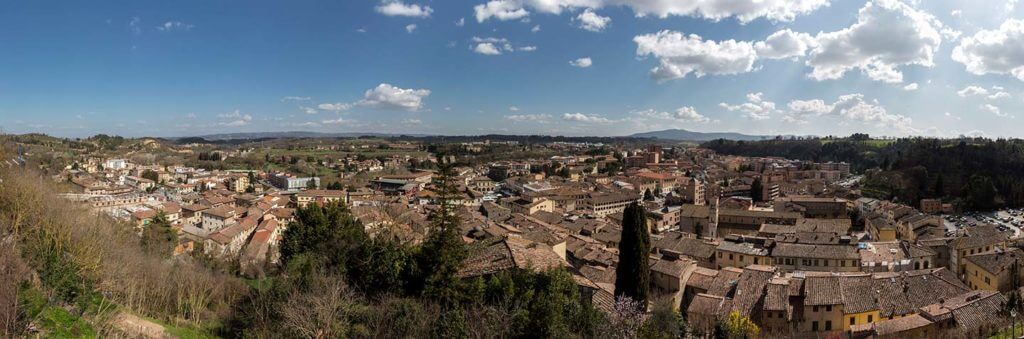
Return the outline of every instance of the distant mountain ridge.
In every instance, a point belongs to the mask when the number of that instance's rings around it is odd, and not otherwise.
[[[720,139],[751,141],[771,139],[775,137],[773,136],[750,135],[731,132],[697,132],[680,129],[666,129],[668,130],[655,131],[631,134],[629,137],[644,138],[650,138],[685,141],[707,141]]]
[[[377,137],[387,137],[404,135],[411,136],[426,136],[422,134],[403,134],[381,133],[360,133],[356,132],[340,133],[330,133],[303,131],[288,131],[284,132],[261,132],[239,133],[230,133],[195,136],[195,138],[201,138],[207,140],[234,140],[257,139],[299,138],[348,138],[364,136]]]

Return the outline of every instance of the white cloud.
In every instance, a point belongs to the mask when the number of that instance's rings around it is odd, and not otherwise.
[[[478,43],[472,50],[476,53],[486,55],[501,55],[502,53],[493,43],[487,42],[482,43]]]
[[[766,101],[762,99],[763,93],[757,92],[759,93],[751,93],[747,94],[747,98],[748,102],[737,105],[732,105],[725,103],[720,103],[719,106],[729,111],[737,111],[745,113],[745,116],[753,120],[764,120],[769,119],[771,114],[777,111],[775,103],[770,101]]]
[[[772,21],[792,21],[796,16],[806,14],[828,5],[828,0],[657,0],[493,0],[484,5],[479,5],[474,8],[478,21],[482,22],[492,17],[501,20],[511,20],[523,18],[531,14],[524,8],[528,7],[538,12],[552,14],[559,14],[566,10],[583,9],[598,9],[603,7],[622,6],[630,8],[637,17],[655,16],[661,18],[672,16],[686,16],[716,21],[733,17],[741,23],[746,23],[759,18],[765,18]]]
[[[513,52],[517,51],[522,52],[532,52],[537,50],[537,46],[529,46],[513,47],[512,43],[507,39],[503,38],[489,37],[484,38],[478,37],[473,37],[472,40],[473,44],[471,50],[478,54],[489,55],[500,55],[506,52]]]
[[[591,66],[592,66],[592,59],[588,57],[583,57],[585,58],[579,58],[575,60],[570,61],[569,64],[575,67],[582,68],[587,68]]]
[[[518,112],[520,109],[516,106],[511,106],[507,109],[510,111],[514,112]]]
[[[933,67],[933,57],[941,42],[943,25],[931,15],[896,0],[877,0],[868,2],[858,13],[858,22],[847,28],[835,32],[819,33],[816,37],[818,46],[811,50],[807,64],[813,68],[809,76],[819,81],[840,78],[847,72],[854,69],[859,69],[873,80],[895,83],[902,82],[902,72],[896,68],[905,65],[919,65],[927,67]]]
[[[759,58],[776,59],[795,58],[804,56],[807,50],[816,46],[817,42],[811,35],[804,33],[800,33],[785,29],[776,32],[767,37],[764,41],[759,41],[753,44]]]
[[[540,25],[535,25],[531,30],[530,29],[531,33],[536,33],[542,30]]]
[[[413,111],[422,108],[424,98],[430,95],[431,91],[427,89],[404,89],[396,87],[386,83],[383,83],[372,89],[368,90],[364,93],[364,98],[357,103],[360,106],[384,109],[397,109]]]
[[[408,34],[409,32],[410,34],[412,33],[416,30],[417,26],[416,24],[410,24],[404,27]]]
[[[952,54],[952,59],[965,65],[968,72],[978,75],[991,74],[1009,74],[1020,80],[1024,80],[1024,55],[1021,51],[1021,46],[1024,46],[1024,20],[1010,19],[1002,23],[997,30],[982,30],[973,35],[961,39],[959,45],[954,48]]]
[[[589,123],[600,123],[598,124],[610,123],[613,121],[607,118],[595,115],[588,115],[581,113],[565,113],[562,117],[563,120],[570,121]]]
[[[494,18],[502,21],[515,20],[523,18],[529,15],[529,11],[526,10],[519,1],[511,0],[493,0],[483,4],[474,6],[474,12],[476,20],[481,23],[490,18]]]
[[[840,96],[833,104],[826,104],[822,99],[804,100],[793,100],[787,105],[790,111],[784,115],[784,121],[791,122],[805,122],[808,117],[829,116],[837,117],[845,121],[857,122],[874,124],[881,127],[894,129],[907,134],[919,132],[912,127],[912,118],[903,115],[890,113],[875,100],[866,101],[863,94],[855,93]]]
[[[987,95],[989,94],[988,90],[979,86],[971,85],[964,88],[956,93],[961,97],[966,97],[976,95]]]
[[[903,87],[903,90],[908,91],[915,91],[919,89],[919,87],[918,83],[915,82],[907,85]]]
[[[652,77],[660,81],[683,78],[692,72],[697,78],[709,74],[719,75],[738,74],[752,71],[757,55],[752,43],[743,41],[728,40],[719,42],[708,40],[703,40],[700,36],[693,34],[688,35],[678,32],[666,30],[653,34],[635,36],[634,41],[637,45],[636,55],[641,56],[653,56],[659,58],[659,65],[651,70]]]
[[[423,18],[429,17],[434,10],[428,6],[421,6],[417,4],[406,4],[399,0],[385,0],[380,4],[374,8],[377,12],[387,16],[399,16]]]
[[[226,121],[223,121],[217,124],[219,125],[229,127],[238,127],[248,125],[253,119],[251,115],[242,113],[238,110],[234,110],[236,111],[226,113],[218,114],[217,117],[222,119],[226,119]]]
[[[600,32],[604,30],[611,21],[610,17],[601,16],[597,14],[590,9],[585,10],[573,19],[579,22],[579,27],[585,30],[593,32]]]
[[[701,114],[692,106],[683,106],[671,112],[659,111],[651,109],[635,112],[637,114],[646,117],[669,120],[680,122],[705,123],[710,122],[709,118]]]
[[[322,103],[317,106],[318,109],[328,111],[338,112],[345,111],[349,110],[352,106],[352,104],[346,103]]]
[[[506,115],[504,118],[507,120],[515,122],[539,122],[543,123],[549,121],[554,118],[548,114],[519,114],[515,115]]]
[[[989,100],[1006,99],[1010,98],[1012,96],[1008,93],[1003,91],[999,91],[990,95],[987,97]]]
[[[463,27],[465,24],[465,18],[461,18],[455,22],[455,25],[458,27]]]
[[[312,115],[318,113],[317,109],[310,107],[300,106],[299,108],[306,114]]]
[[[998,107],[990,104],[984,104],[980,106],[981,109],[987,111],[1000,117],[1005,117],[1009,115],[1000,111],[1002,110]]]
[[[339,118],[321,121],[322,124],[327,125],[339,125],[348,123],[349,121],[339,117]]]
[[[308,97],[296,96],[286,96],[281,99],[282,102],[291,101],[307,101],[311,100],[311,98],[307,96]]]
[[[156,27],[157,30],[167,32],[177,30],[189,30],[195,27],[194,25],[188,24],[178,21],[168,21],[161,25]]]
[[[418,119],[404,119],[400,122],[403,124],[410,125],[419,125],[423,124],[422,120]]]

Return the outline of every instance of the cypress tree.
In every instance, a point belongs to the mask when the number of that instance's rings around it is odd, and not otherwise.
[[[619,246],[619,261],[616,269],[615,292],[616,297],[626,296],[636,301],[645,308],[649,299],[649,293],[650,267],[648,261],[648,255],[650,251],[650,240],[646,222],[645,210],[642,206],[635,202],[626,207],[623,215],[621,240]]]

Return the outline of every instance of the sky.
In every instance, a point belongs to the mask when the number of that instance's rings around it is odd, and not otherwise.
[[[114,0],[110,1],[40,0],[0,3],[0,129],[9,133],[41,132],[59,136],[82,137],[99,133],[167,137],[243,132],[298,131],[442,134],[446,135],[535,134],[578,136],[615,136],[673,128],[707,132],[734,132],[769,135],[847,135],[858,132],[881,136],[955,136],[1024,137],[1024,14],[1016,0],[842,0],[386,0],[316,1]]]

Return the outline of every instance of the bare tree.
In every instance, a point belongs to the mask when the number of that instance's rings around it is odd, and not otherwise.
[[[293,291],[288,300],[279,306],[283,322],[283,326],[302,337],[309,338],[336,338],[345,337],[350,327],[349,315],[353,305],[352,300],[354,296],[340,278],[319,276],[314,278],[308,289],[304,291]]]

